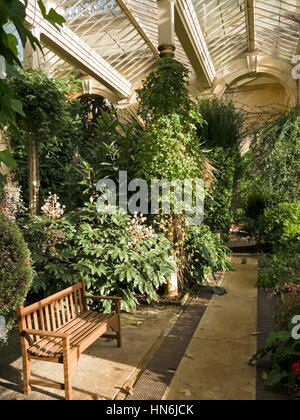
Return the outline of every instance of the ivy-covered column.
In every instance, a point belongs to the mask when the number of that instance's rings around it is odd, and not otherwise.
[[[158,37],[160,56],[163,57],[172,58],[174,57],[175,47],[175,0],[157,0],[158,4],[158,26],[159,30]]]

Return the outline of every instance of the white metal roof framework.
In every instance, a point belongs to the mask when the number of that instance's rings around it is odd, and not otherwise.
[[[63,77],[73,72],[92,76],[105,83],[122,97],[128,95],[132,84],[141,79],[152,67],[158,56],[158,11],[157,0],[51,0],[51,5],[66,18],[66,23],[60,35],[66,41],[57,46],[47,31],[56,31],[43,28],[41,40],[45,47],[46,66],[58,77]],[[293,57],[300,53],[299,26],[290,16],[300,14],[300,0],[177,0],[176,9],[189,37],[190,45],[186,45],[185,37],[177,37],[175,57],[197,73],[197,66],[202,68],[209,86],[216,73],[233,60],[247,53],[262,52],[290,63]],[[41,25],[34,10],[30,23],[36,27]],[[33,12],[36,0],[29,0],[29,14]],[[76,52],[76,44],[82,50]],[[84,61],[92,58],[92,64]],[[79,57],[83,54],[83,64]]]

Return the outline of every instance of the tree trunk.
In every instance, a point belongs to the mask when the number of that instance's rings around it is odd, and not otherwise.
[[[166,285],[165,295],[170,297],[173,296],[177,296],[178,294],[178,287],[177,272],[173,272],[168,280],[167,284]],[[167,239],[172,243],[174,243],[174,238],[173,225],[172,216],[170,217],[169,224],[167,234]],[[172,254],[175,260],[175,258],[174,251],[173,250]],[[173,248],[174,250],[174,245]]]
[[[178,215],[173,215],[170,220],[167,237],[173,244],[173,255],[174,259],[179,261],[179,264],[177,264],[177,272],[172,273],[171,277],[168,281],[166,287],[166,296],[178,296],[180,287],[183,291],[184,281],[184,268],[185,264],[184,245],[184,227],[185,217],[180,214]]]
[[[39,194],[40,184],[39,169],[38,146],[38,141],[34,139],[30,139],[29,142],[29,212],[30,216],[34,216],[38,215],[39,207]]]

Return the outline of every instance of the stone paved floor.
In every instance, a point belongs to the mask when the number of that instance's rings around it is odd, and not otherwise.
[[[257,279],[257,259],[251,255],[247,256],[247,264],[241,264],[242,256],[235,255],[232,261],[236,268],[236,272],[226,273],[221,285],[227,289],[228,294],[222,297],[214,295],[186,351],[186,357],[183,358],[166,394],[163,399],[171,400],[256,400],[256,369],[248,365],[248,360],[256,351],[256,338],[255,334],[257,327],[257,289],[254,287]]]

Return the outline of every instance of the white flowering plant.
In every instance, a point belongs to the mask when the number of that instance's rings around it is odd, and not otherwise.
[[[49,192],[49,195],[41,209],[42,214],[45,216],[49,217],[54,220],[55,219],[60,217],[64,215],[65,206],[63,205],[59,202],[59,197],[55,194],[51,194],[53,193]]]
[[[25,210],[24,201],[23,203],[21,188],[18,183],[18,182],[14,180],[14,176],[15,175],[11,174],[6,176],[4,184],[0,193],[0,213],[4,214],[10,221],[15,221],[17,214]]]
[[[121,305],[122,309],[129,312],[134,312],[138,303],[138,297],[143,296],[149,303],[158,299],[158,289],[165,284],[175,269],[175,264],[171,256],[172,244],[162,235],[155,232],[153,228],[147,226],[145,218],[141,215],[131,216],[127,214],[100,215],[97,211],[94,203],[87,203],[85,208],[75,213],[70,213],[57,218],[49,218],[49,208],[44,209],[46,216],[31,218],[23,231],[31,250],[35,269],[37,273],[34,283],[34,291],[39,292],[44,290],[45,296],[77,282],[83,277],[89,294],[109,296],[119,296],[123,298]],[[114,310],[112,301],[106,300],[98,304],[107,312]]]

